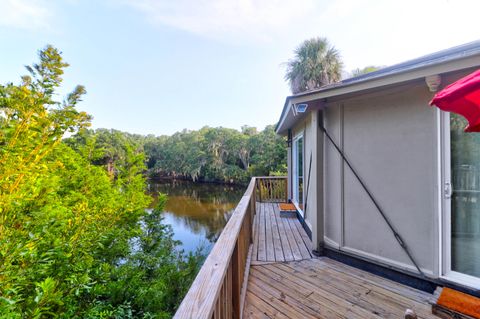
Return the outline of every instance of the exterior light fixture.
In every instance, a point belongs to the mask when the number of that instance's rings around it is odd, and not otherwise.
[[[302,104],[296,104],[295,107],[297,113],[305,113],[308,107],[308,104],[304,103],[300,103]]]
[[[439,75],[432,75],[425,77],[425,81],[431,93],[432,92],[436,92],[440,86],[441,84],[441,76]]]

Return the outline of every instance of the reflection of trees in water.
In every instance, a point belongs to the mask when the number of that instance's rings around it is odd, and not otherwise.
[[[235,203],[240,199],[244,192],[244,187],[237,186],[203,183],[196,183],[185,181],[181,181],[171,180],[173,181],[159,182],[152,182],[149,186],[149,192],[154,195],[159,192],[168,194],[170,197],[181,196],[187,197],[195,201],[203,203],[212,203],[217,205],[224,204]]]
[[[187,228],[193,233],[197,235],[204,235],[207,240],[211,242],[215,242],[218,238],[220,236],[221,232],[231,216],[233,212],[233,209],[225,212],[224,210],[220,209],[214,214],[209,215],[210,218],[202,218],[200,219],[189,216],[180,216],[170,212],[172,218],[176,224],[180,224],[186,228]]]
[[[236,187],[228,185],[205,184],[180,181],[173,181],[166,183],[151,183],[149,186],[149,192],[154,196],[160,192],[168,194],[169,198],[166,208],[166,210],[175,222],[187,228],[194,234],[205,236],[210,242],[215,242],[232,214],[235,207],[243,195],[244,189],[240,187]]]

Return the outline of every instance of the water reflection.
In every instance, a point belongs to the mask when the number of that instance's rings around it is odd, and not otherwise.
[[[156,205],[157,195],[159,192],[168,194],[168,200],[164,214],[164,223],[172,225],[175,239],[182,241],[182,247],[187,251],[194,251],[199,247],[205,248],[205,252],[209,252],[226,224],[239,200],[240,200],[244,192],[244,188],[235,186],[210,184],[204,184],[181,181],[168,181],[164,182],[151,182],[149,186],[149,191],[155,199],[150,208]]]

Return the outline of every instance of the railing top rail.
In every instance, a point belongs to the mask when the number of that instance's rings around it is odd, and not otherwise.
[[[252,178],[247,189],[231,217],[204,263],[192,285],[173,318],[211,318],[215,308],[216,302],[232,256],[247,210],[251,197],[254,196],[255,188],[256,178]]]
[[[287,179],[287,176],[259,176],[254,178],[258,179],[256,180],[267,179]]]

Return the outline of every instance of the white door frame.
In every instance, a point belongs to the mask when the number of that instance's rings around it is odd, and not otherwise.
[[[304,213],[298,202],[298,196],[299,196],[298,192],[299,188],[298,181],[298,171],[297,167],[298,163],[298,148],[297,150],[298,145],[297,142],[301,137],[303,141],[302,146],[303,147],[302,152],[302,169],[305,170],[304,159],[304,152],[305,146],[304,141],[305,141],[303,131],[295,136],[292,140],[292,181],[293,179],[292,186],[292,202],[295,206],[302,217],[304,217]],[[302,204],[304,201],[304,192],[302,192]],[[304,182],[304,171],[302,176]]]
[[[477,289],[480,287],[480,278],[458,272],[451,269],[451,208],[452,186],[451,162],[450,113],[440,111],[440,145],[442,149],[442,166],[441,191],[440,189],[442,205],[440,220],[440,235],[441,241],[440,245],[441,249],[440,256],[440,273],[442,279],[471,287]]]

